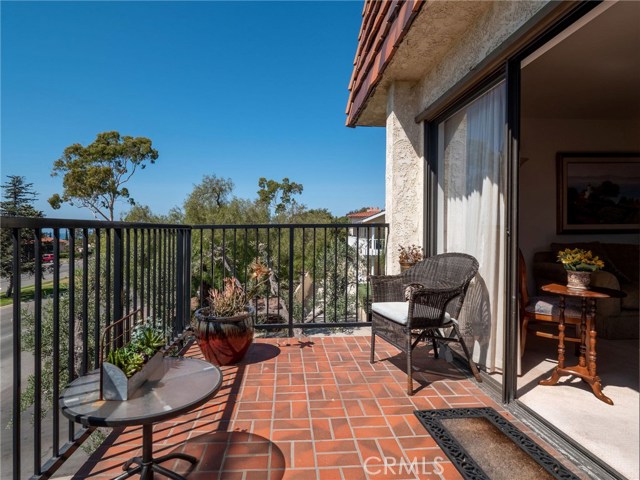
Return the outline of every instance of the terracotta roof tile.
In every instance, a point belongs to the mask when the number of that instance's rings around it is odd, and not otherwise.
[[[380,213],[381,210],[378,208],[371,208],[367,210],[366,211],[353,213],[345,215],[349,218],[366,218],[376,214]]]
[[[409,29],[413,20],[426,0],[366,0],[362,15],[363,19],[358,38],[358,44],[354,61],[354,67],[348,87],[350,92],[346,110],[347,118],[346,124],[351,127],[355,126],[359,115],[365,104],[368,97],[372,93],[402,40]]]

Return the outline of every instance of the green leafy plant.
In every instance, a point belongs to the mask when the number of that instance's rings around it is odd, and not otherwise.
[[[155,327],[149,322],[145,324],[140,324],[135,327],[130,345],[131,349],[148,357],[150,357],[165,345],[165,339],[161,328]]]
[[[592,272],[597,271],[603,268],[605,264],[598,256],[594,256],[591,251],[584,250],[579,248],[571,249],[568,248],[559,252],[558,255],[558,261],[561,262],[566,270],[588,272]]]
[[[140,353],[133,351],[128,347],[120,347],[122,348],[115,349],[109,352],[107,360],[110,364],[111,363],[122,370],[128,378],[132,377],[135,373],[141,369],[144,364],[144,358]]]
[[[121,369],[128,379],[143,368],[145,362],[165,345],[165,339],[160,328],[156,327],[149,321],[136,325],[132,333],[130,343],[123,347],[112,350],[108,353],[107,361]]]

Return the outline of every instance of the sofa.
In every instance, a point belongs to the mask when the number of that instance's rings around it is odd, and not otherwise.
[[[640,244],[622,244],[593,242],[575,243],[552,243],[547,251],[534,253],[533,262],[533,275],[538,293],[543,285],[550,283],[566,284],[566,272],[561,264],[557,262],[557,255],[559,251],[568,248],[582,248],[591,251],[605,262],[604,269],[593,274],[591,284],[595,286],[621,290],[627,295],[621,299],[606,299],[597,301],[596,320],[596,329],[599,337],[609,339],[630,339],[639,338],[640,328],[640,310],[639,306]]]

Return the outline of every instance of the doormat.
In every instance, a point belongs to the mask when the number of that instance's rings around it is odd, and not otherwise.
[[[540,447],[529,437],[490,407],[414,411],[414,413],[465,479],[472,480],[511,480],[580,479]]]

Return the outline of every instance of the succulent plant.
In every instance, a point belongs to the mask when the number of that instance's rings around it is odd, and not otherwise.
[[[165,345],[165,339],[160,328],[155,327],[150,322],[137,325],[132,333],[131,341],[127,346],[111,350],[108,355],[107,361],[118,367],[129,378],[142,369],[145,362]]]
[[[108,362],[111,363],[121,369],[128,379],[143,367],[144,363],[144,359],[141,354],[131,350],[127,347],[123,347],[121,348],[115,349],[109,352],[107,359]]]

